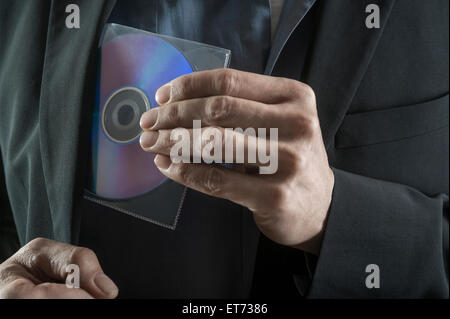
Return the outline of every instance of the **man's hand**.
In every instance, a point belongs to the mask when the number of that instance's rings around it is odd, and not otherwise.
[[[112,299],[118,295],[118,288],[102,271],[95,253],[88,249],[73,246],[42,238],[38,238],[28,243],[10,258],[0,265],[0,298],[29,299],[90,299],[95,298]],[[66,267],[71,264],[76,264],[80,270],[80,288],[70,288],[64,284],[67,276]]]
[[[217,197],[228,199],[248,208],[253,212],[255,222],[265,235],[276,242],[318,254],[331,200],[334,183],[334,176],[329,164],[321,134],[314,92],[309,86],[297,81],[248,73],[227,69],[194,73],[180,77],[159,89],[155,98],[161,106],[144,113],[141,119],[141,125],[144,130],[140,141],[142,148],[146,151],[158,154],[155,158],[156,165],[165,176],[196,190]],[[232,170],[216,165],[181,163],[172,163],[169,156],[171,147],[177,142],[170,139],[171,131],[179,127],[192,128],[194,120],[201,120],[203,127],[215,127],[223,132],[225,128],[278,128],[278,171],[272,175],[257,175],[249,173],[249,169],[256,164],[245,163],[246,170]],[[233,133],[236,140],[246,139],[238,133]]]

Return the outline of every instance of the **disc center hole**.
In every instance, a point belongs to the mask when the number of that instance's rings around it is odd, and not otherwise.
[[[119,109],[118,114],[118,121],[120,125],[125,126],[129,125],[133,120],[135,116],[134,108],[132,106],[128,105],[124,105]]]

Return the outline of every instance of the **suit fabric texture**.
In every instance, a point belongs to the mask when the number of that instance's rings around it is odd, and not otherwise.
[[[260,236],[249,211],[234,204],[189,190],[177,230],[171,231],[149,224],[136,225],[154,241],[141,243],[156,265],[145,279],[151,286],[139,287],[139,281],[129,282],[127,295],[155,297],[187,297],[242,298],[250,296],[256,284],[263,296],[284,296],[277,288],[277,275],[293,286],[282,286],[288,296],[303,296],[314,298],[448,298],[448,140],[448,1],[388,0],[371,0],[380,7],[380,29],[366,28],[366,1],[317,1],[317,17],[310,49],[300,78],[293,66],[300,50],[297,40],[299,16],[295,1],[286,1],[286,5],[292,5],[291,15],[282,17],[279,35],[273,42],[265,67],[266,74],[300,79],[314,88],[324,141],[335,176],[335,188],[319,258],[275,244]],[[119,222],[127,218],[112,210],[82,201],[90,119],[95,93],[97,46],[102,29],[116,1],[0,1],[0,147],[3,172],[0,182],[0,253],[4,260],[21,245],[39,236],[79,244],[82,214],[88,211]],[[113,264],[121,264],[128,271],[141,267],[138,260],[123,260],[111,246],[109,251],[98,251],[100,261],[113,269]],[[80,30],[65,28],[65,6],[77,2],[83,15]],[[380,289],[368,289],[365,284],[367,265],[378,264],[380,271]],[[127,241],[121,234],[108,233],[108,222],[88,226],[103,232],[90,235],[99,241],[114,237]],[[119,281],[127,281],[127,276],[118,272]]]

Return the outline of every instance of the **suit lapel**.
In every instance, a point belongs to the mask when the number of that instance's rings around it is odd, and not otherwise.
[[[395,0],[372,0],[368,3],[364,1],[337,0],[333,1],[324,1],[320,17],[320,22],[312,49],[310,62],[306,77],[306,81],[314,90],[316,94],[319,116],[324,139],[327,149],[334,144],[333,140],[337,130],[347,111],[371,59],[388,19]],[[365,24],[367,14],[364,9],[370,3],[377,4],[380,9],[380,29],[368,29]]]
[[[291,35],[307,13],[317,0],[308,0],[304,1],[292,0],[286,0],[280,18],[276,34],[272,42],[271,49],[265,71],[265,74],[271,74],[280,55]]]
[[[96,51],[100,28],[105,22],[116,1],[97,0],[93,1],[52,1],[48,28],[45,61],[42,82],[39,119],[40,123],[40,141],[44,175],[53,225],[53,230],[55,239],[68,242],[71,240],[71,228],[74,192],[78,155],[78,148],[80,141],[80,127],[86,123],[81,123],[83,113],[94,102],[95,86]],[[65,11],[67,4],[78,4],[80,9],[81,25],[80,29],[66,29],[65,20],[68,15]]]

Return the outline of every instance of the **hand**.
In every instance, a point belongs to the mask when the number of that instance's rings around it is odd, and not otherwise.
[[[288,79],[265,76],[226,69],[188,74],[178,78],[159,89],[155,98],[161,106],[148,111],[141,117],[141,126],[144,130],[140,140],[141,146],[145,151],[160,154],[155,157],[155,163],[162,173],[169,178],[201,192],[217,197],[227,199],[249,208],[259,229],[268,237],[278,243],[318,254],[331,200],[334,183],[334,176],[329,164],[322,138],[313,90],[303,83]],[[169,156],[171,147],[177,142],[170,139],[172,130],[180,127],[192,128],[194,120],[201,120],[203,127],[214,127],[224,132],[224,128],[278,128],[278,171],[271,175],[261,175],[249,174],[249,169],[256,164],[245,162],[246,171],[232,170],[216,165],[181,163],[172,163]],[[233,133],[235,140],[245,140],[245,134]]]
[[[73,246],[42,238],[38,238],[28,243],[11,257],[0,265],[0,298],[27,299],[90,299],[94,298],[111,299],[118,295],[118,288],[102,271],[95,253],[88,249]],[[80,288],[70,288],[66,286],[65,281],[67,276],[66,267],[71,264],[78,265],[80,272]]]

